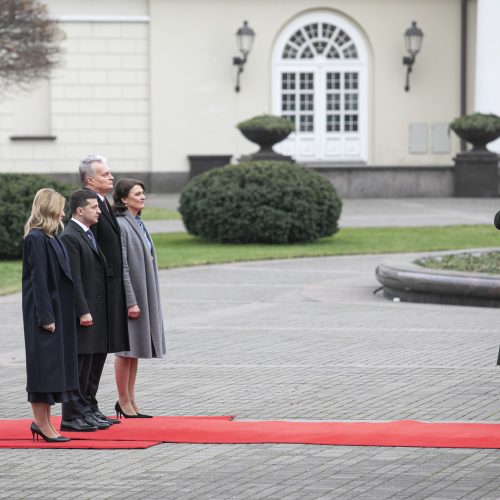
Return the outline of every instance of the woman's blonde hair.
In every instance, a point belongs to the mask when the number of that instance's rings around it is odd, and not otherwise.
[[[31,214],[24,227],[24,237],[28,234],[31,229],[36,228],[41,229],[47,236],[52,236],[57,233],[58,228],[62,230],[64,226],[60,218],[60,213],[64,211],[65,199],[61,194],[50,188],[41,188],[35,195],[33,202]]]

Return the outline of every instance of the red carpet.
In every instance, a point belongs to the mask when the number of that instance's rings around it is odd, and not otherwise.
[[[110,449],[144,449],[161,443],[163,441],[157,438],[141,439],[136,436],[131,425],[132,419],[122,420],[122,424],[116,425],[107,430],[87,433],[71,432],[61,432],[65,436],[73,438],[70,442],[60,443],[47,443],[41,439],[33,441],[30,429],[31,419],[19,419],[17,420],[0,420],[0,448],[31,448]],[[152,419],[140,419],[143,427],[147,427],[148,423],[159,418],[166,425],[181,420],[212,419],[231,420],[233,416],[184,416],[182,417],[156,417]],[[61,417],[52,417],[56,429],[60,424]]]
[[[122,420],[122,424],[114,426],[107,430],[89,433],[63,433],[74,440],[64,444],[48,444],[41,441],[32,443],[28,420],[8,420],[0,421],[0,447],[8,448],[29,447],[96,448],[144,448],[161,442],[180,443],[234,444],[257,443],[282,443],[369,446],[460,448],[485,448],[500,449],[500,424],[492,423],[435,423],[407,420],[388,422],[315,422],[293,421],[234,421],[229,415],[219,417],[155,417],[151,419],[134,419]]]

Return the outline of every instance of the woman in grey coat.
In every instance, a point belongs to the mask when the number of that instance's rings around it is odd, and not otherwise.
[[[139,179],[122,179],[117,184],[113,193],[114,208],[120,228],[123,258],[123,275],[128,315],[129,351],[116,353],[115,362],[115,375],[119,399],[115,406],[117,416],[128,418],[145,418],[149,415],[141,414],[135,400],[135,385],[139,358],[156,358],[165,356],[165,339],[155,249],[151,238],[140,217],[145,202],[144,185]]]

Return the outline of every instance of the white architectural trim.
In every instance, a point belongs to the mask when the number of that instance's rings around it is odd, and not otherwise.
[[[273,49],[271,61],[272,87],[272,113],[281,116],[280,102],[281,96],[280,75],[283,70],[319,72],[339,70],[343,71],[356,70],[359,75],[359,154],[351,160],[347,157],[340,158],[340,162],[351,161],[364,163],[368,161],[369,109],[368,66],[369,57],[366,39],[358,27],[352,22],[340,14],[330,10],[318,10],[298,16],[285,26],[276,39]],[[299,29],[308,23],[324,22],[333,24],[347,33],[356,46],[358,57],[354,59],[328,60],[322,57],[311,59],[285,59],[281,57],[285,46],[290,37]],[[314,142],[316,150],[315,157],[309,159],[298,157],[299,161],[322,160],[321,156],[323,155],[322,139]],[[287,150],[287,141],[295,141],[294,133],[276,149],[285,154],[294,154]],[[324,109],[324,102],[316,91],[316,109]]]
[[[500,31],[498,28],[498,20],[500,17],[500,2],[497,0],[478,0],[477,9],[476,44],[475,105],[475,111],[485,113],[492,113],[500,115],[500,69],[497,62],[500,44]],[[500,139],[489,144],[488,148],[498,153],[500,152]]]
[[[120,23],[124,22],[129,23],[150,23],[150,16],[132,15],[60,15],[53,18],[58,22],[75,23],[93,22],[96,23]]]

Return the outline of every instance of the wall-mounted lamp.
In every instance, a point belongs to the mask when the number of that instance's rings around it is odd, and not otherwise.
[[[407,66],[406,81],[405,87],[405,91],[409,91],[409,76],[412,71],[412,67],[415,61],[415,57],[421,48],[424,34],[421,29],[417,27],[417,24],[414,20],[411,27],[406,30],[404,36],[406,49],[410,56],[405,56],[403,59],[403,64]]]
[[[255,35],[254,30],[248,26],[248,22],[245,20],[243,26],[238,29],[236,36],[237,46],[239,51],[243,57],[238,56],[233,58],[233,64],[238,67],[237,71],[237,75],[235,91],[238,92],[240,91],[240,74],[243,72],[244,66],[247,60],[247,57],[252,48]]]

